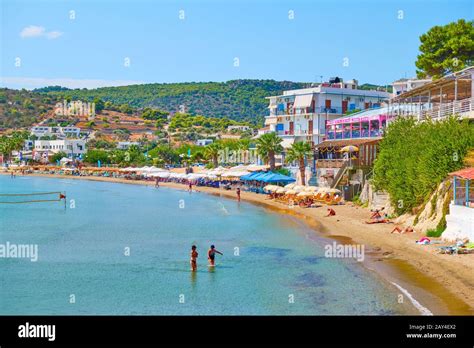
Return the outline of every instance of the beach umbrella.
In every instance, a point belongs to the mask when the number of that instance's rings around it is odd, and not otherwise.
[[[279,187],[275,185],[266,185],[264,188],[265,191],[271,192],[276,191]]]
[[[210,174],[220,176],[224,173],[227,172],[227,169],[221,166],[218,167],[213,169],[208,172],[208,174]]]
[[[297,185],[295,183],[291,183],[286,185],[283,187],[290,189],[291,189],[295,186]]]
[[[316,192],[319,188],[316,186],[306,186],[304,190],[308,192]]]
[[[331,188],[332,189],[327,189],[327,191],[325,192],[329,193],[333,193],[340,194],[341,192],[341,191],[337,189]]]
[[[247,166],[247,170],[252,172],[257,171],[267,170],[269,169],[269,165],[258,165],[252,164],[254,165],[249,165]]]
[[[154,173],[153,175],[160,178],[168,178],[170,176],[170,172],[156,172],[158,173]]]
[[[347,145],[349,146],[346,146],[340,149],[340,152],[358,152],[359,150],[359,148],[358,147],[351,145]]]
[[[242,180],[248,180],[246,181],[254,180],[255,176],[256,178],[257,176],[263,174],[260,172],[251,172],[251,173],[244,175],[239,178]]]
[[[295,190],[299,192],[304,191],[306,187],[301,185],[296,185],[292,188]]]
[[[264,177],[258,178],[258,180],[266,182],[275,183],[279,183],[277,182],[283,183],[287,182],[287,183],[296,181],[292,178],[288,176],[277,173],[266,173],[268,174]]]
[[[298,193],[298,192],[292,189],[290,189],[286,191],[286,194],[289,195],[294,195]]]
[[[281,187],[279,188],[274,192],[279,193],[284,193],[287,191],[283,188]]]
[[[297,197],[306,197],[313,196],[314,194],[314,192],[307,191],[303,191],[299,193],[298,192]]]

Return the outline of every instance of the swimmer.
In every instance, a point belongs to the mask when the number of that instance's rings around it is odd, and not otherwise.
[[[197,260],[198,256],[197,247],[194,245],[192,245],[190,256],[192,258],[190,259],[191,269],[193,272],[197,271]]]
[[[217,253],[221,255],[223,255],[224,254],[217,250],[216,250],[214,245],[211,245],[209,250],[208,251],[208,256],[209,266],[215,266],[215,253]]]

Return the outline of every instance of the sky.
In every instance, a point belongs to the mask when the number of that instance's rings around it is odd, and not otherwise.
[[[0,86],[4,87],[29,89],[51,85],[60,85],[72,88],[89,88],[144,83],[223,81],[248,78],[316,82],[337,76],[347,79],[356,78],[360,83],[389,84],[398,78],[415,76],[420,35],[436,25],[443,25],[461,18],[473,19],[473,0],[208,0],[83,0],[79,1],[43,0],[0,0],[1,19]]]

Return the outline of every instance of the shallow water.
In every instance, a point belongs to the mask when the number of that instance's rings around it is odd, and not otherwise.
[[[333,242],[319,237],[304,224],[289,216],[277,214],[255,205],[199,193],[192,193],[166,188],[77,180],[0,176],[0,193],[21,193],[55,191],[67,191],[68,209],[60,202],[20,204],[0,204],[0,243],[38,244],[39,258],[36,263],[26,259],[0,258],[0,314],[96,314],[259,315],[405,314],[412,310],[397,302],[397,291],[352,259],[332,259],[324,257],[324,245]],[[207,267],[206,252],[211,243],[225,255],[218,255],[215,269]],[[198,246],[198,273],[189,272],[189,253],[192,243]],[[75,303],[70,303],[70,295],[75,295]],[[68,207],[72,198],[76,208]],[[130,256],[125,255],[126,248],[130,248]]]

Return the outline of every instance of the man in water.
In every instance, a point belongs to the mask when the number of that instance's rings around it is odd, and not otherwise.
[[[240,198],[241,192],[240,188],[237,188],[236,193],[237,191],[237,196],[238,202],[240,202]]]
[[[224,255],[221,252],[216,250],[214,245],[211,245],[209,250],[208,251],[208,255],[209,265],[211,266],[215,266],[215,253],[217,253],[221,255]]]
[[[159,178],[156,178],[155,181],[155,188],[159,188]]]
[[[191,270],[194,271],[192,272],[197,271],[197,259],[198,255],[197,248],[195,245],[192,245],[190,256]]]
[[[335,210],[331,208],[327,208],[328,214],[327,213],[326,217],[335,216],[336,214]]]
[[[189,183],[188,187],[190,194],[192,191],[192,183],[190,180]]]

